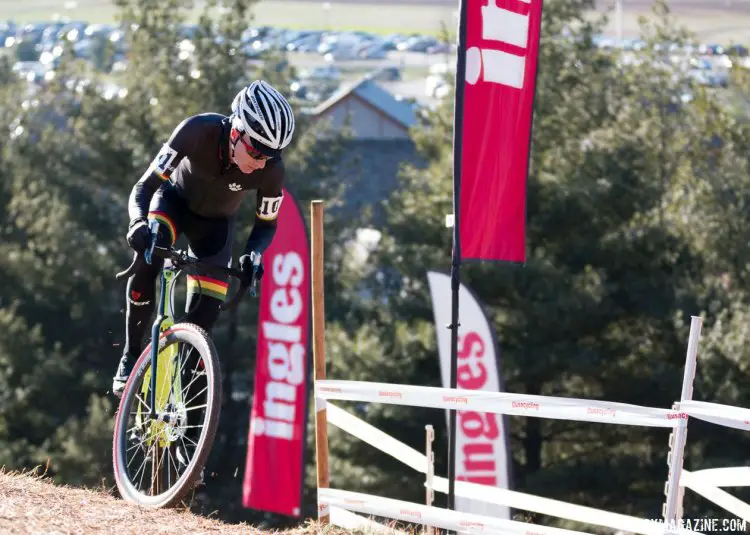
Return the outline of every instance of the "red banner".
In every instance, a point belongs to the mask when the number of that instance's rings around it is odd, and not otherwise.
[[[261,282],[258,337],[254,389],[243,493],[243,505],[250,508],[297,517],[301,515],[308,390],[308,344],[310,311],[309,242],[306,225],[298,206],[288,190],[284,190],[284,197],[280,210],[275,238],[263,256],[265,272]]]
[[[525,262],[526,188],[542,9],[542,0],[468,0],[466,20],[466,62],[462,117],[460,121],[462,132],[460,181],[459,186],[459,232],[461,259]]]

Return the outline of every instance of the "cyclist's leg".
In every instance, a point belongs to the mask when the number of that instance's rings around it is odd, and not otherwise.
[[[208,219],[191,216],[185,226],[185,233],[189,243],[189,254],[210,265],[230,267],[232,259],[232,246],[235,225],[234,218]],[[187,318],[183,321],[194,323],[206,330],[209,336],[220,311],[219,306],[226,298],[228,283],[228,278],[215,275],[215,273],[199,273],[188,275],[188,293],[186,305]],[[189,400],[192,407],[207,407],[207,391],[200,379],[203,371],[203,362],[189,357],[183,368],[183,385],[187,385],[184,394],[184,399]],[[188,412],[188,425],[185,436],[188,444],[197,443],[202,429],[201,424],[205,418],[205,408]]]
[[[156,281],[163,265],[163,259],[153,256],[151,264],[143,263],[128,281],[126,293],[126,336],[122,356],[113,381],[113,393],[120,395],[134,364],[143,349],[144,335],[150,327],[156,304]],[[151,202],[148,216],[149,220],[154,219],[160,222],[157,244],[166,248],[174,243],[178,234],[178,227],[184,208],[184,202],[170,189],[162,188],[154,196]]]
[[[235,218],[209,219],[194,217],[186,226],[185,233],[190,245],[188,252],[206,264],[225,267],[231,266],[232,258],[232,244],[234,236]],[[215,274],[216,273],[200,273],[188,275],[187,279],[188,287],[188,295],[186,305],[187,321],[198,325],[210,333],[219,314],[219,306],[226,298],[228,286],[228,277]]]

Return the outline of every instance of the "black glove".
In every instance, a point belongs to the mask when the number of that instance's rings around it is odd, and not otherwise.
[[[253,282],[253,275],[256,282],[260,281],[263,275],[264,271],[263,265],[260,261],[260,253],[253,251],[242,255],[239,259],[239,267],[243,274],[243,284],[248,285]],[[256,257],[257,254],[259,263],[257,266],[257,271],[254,272],[255,266],[253,262]]]
[[[151,235],[149,230],[147,221],[144,219],[134,219],[130,223],[126,239],[129,246],[138,253],[144,252],[150,246]]]

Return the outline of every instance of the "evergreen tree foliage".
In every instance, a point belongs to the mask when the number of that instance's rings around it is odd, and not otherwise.
[[[662,43],[683,43],[690,35],[675,24],[665,3],[656,2],[652,16],[641,24],[647,46],[636,65],[627,63],[619,53],[594,47],[593,38],[600,26],[582,19],[589,2],[545,3],[527,204],[528,260],[524,266],[467,264],[461,267],[462,280],[477,292],[498,333],[506,389],[512,392],[597,399],[669,408],[679,397],[691,315],[702,315],[705,323],[695,398],[745,406],[743,355],[745,304],[745,248],[744,185],[748,169],[747,125],[739,122],[714,94],[695,84],[683,69],[668,62]],[[407,169],[387,205],[389,215],[379,249],[364,275],[372,299],[360,305],[370,319],[345,335],[351,350],[338,372],[357,379],[426,385],[440,385],[432,309],[425,271],[450,267],[451,237],[443,220],[451,212],[453,111],[451,100],[429,115],[427,124],[413,133],[429,167]],[[660,516],[665,477],[668,430],[510,417],[514,487],[526,492],[646,517]],[[355,483],[343,470],[350,465],[361,476],[357,489],[422,502],[420,480],[368,446],[338,434],[333,442],[340,465],[331,470],[336,482]],[[692,420],[686,469],[743,463],[747,439],[741,434]],[[434,424],[444,447],[447,421],[442,411],[376,405],[354,408],[383,430],[421,450],[425,423]],[[721,514],[716,508],[695,497],[686,499],[686,515]],[[445,450],[438,452],[438,470],[445,474]],[[729,435],[738,449],[725,447]]]

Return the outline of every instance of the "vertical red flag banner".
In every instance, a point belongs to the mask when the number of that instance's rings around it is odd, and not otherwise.
[[[542,0],[463,0],[468,2],[466,14],[466,35],[465,80],[461,129],[460,179],[458,224],[461,259],[525,262],[526,189],[542,10]]]
[[[254,388],[243,490],[243,503],[245,507],[296,517],[300,517],[303,482],[309,383],[308,347],[310,315],[310,290],[309,239],[306,225],[298,205],[288,190],[284,190],[284,197],[278,218],[276,236],[262,258],[266,273],[261,280],[258,336]]]

